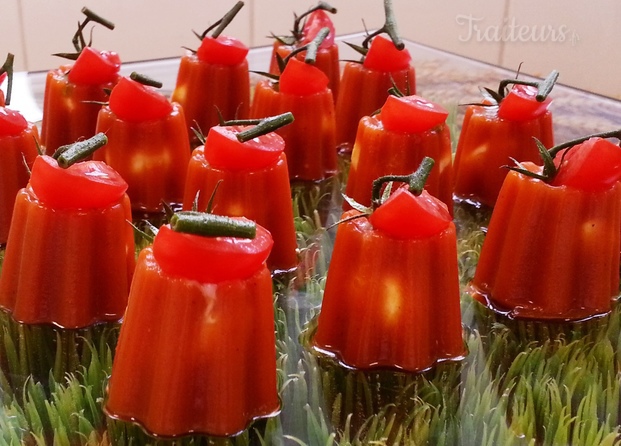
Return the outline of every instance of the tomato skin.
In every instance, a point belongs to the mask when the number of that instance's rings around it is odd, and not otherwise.
[[[555,158],[555,163],[559,169],[551,184],[555,186],[565,186],[589,192],[596,192],[608,190],[621,179],[621,147],[605,139],[599,138],[591,138],[585,142],[570,149],[566,149],[558,153]]]
[[[537,88],[532,86],[515,84],[506,96],[500,103],[498,110],[498,116],[499,118],[518,122],[532,120],[541,116],[547,111],[548,107],[551,102],[551,98],[547,97],[544,101],[540,102],[536,100]]]
[[[230,280],[235,280],[248,278],[260,270],[264,265],[273,245],[273,241],[270,232],[258,225],[255,239],[248,239],[232,237],[206,237],[192,234],[177,232],[171,229],[169,225],[164,225],[159,230],[153,244],[153,252],[156,260],[165,273],[170,275],[197,281],[203,283],[218,283]],[[241,216],[235,218],[248,221]]]
[[[385,129],[396,132],[411,133],[420,133],[431,129],[445,122],[449,112],[439,105],[426,100],[423,98],[415,95],[403,97],[398,97],[390,95],[381,110],[379,118],[382,122]]]
[[[30,183],[33,191],[42,203],[54,209],[60,210],[71,209],[91,209],[104,208],[119,202],[127,189],[128,185],[116,171],[103,162],[97,161],[85,161],[76,163],[65,169],[59,167],[57,161],[49,156],[41,155],[36,158],[32,168]]]
[[[122,120],[128,122],[142,122],[159,120],[164,118],[170,114],[172,110],[172,105],[164,95],[160,93],[154,88],[144,85],[123,76],[119,81],[110,94],[109,106],[116,116]]]
[[[368,52],[363,61],[363,66],[367,69],[384,72],[389,72],[403,70],[410,66],[411,58],[408,49],[398,50],[390,39],[378,34],[371,42]]]
[[[207,63],[230,66],[239,64],[245,59],[249,49],[244,43],[237,39],[232,37],[220,35],[216,38],[209,36],[204,37],[197,51],[196,55],[200,61]]]
[[[281,136],[274,132],[266,134],[243,143],[237,140],[236,135],[241,132],[252,127],[246,126],[215,126],[210,129],[205,144],[204,157],[214,168],[237,171],[242,170],[258,170],[275,164],[285,149],[285,141]]]
[[[28,127],[28,123],[24,117],[18,111],[6,108],[7,107],[0,107],[0,137],[11,136],[17,136]]]
[[[90,47],[85,47],[82,51],[67,75],[70,82],[77,85],[99,85],[113,82],[117,79],[121,64],[120,58],[116,52],[103,51],[99,51]]]
[[[316,67],[299,60],[296,58],[291,58],[288,62],[283,72],[280,77],[279,85],[280,93],[299,96],[308,96],[322,92],[326,90],[329,82],[329,79],[323,71]]]
[[[317,35],[321,29],[327,27],[330,31],[320,45],[320,48],[327,48],[334,45],[335,33],[334,25],[327,12],[323,10],[316,10],[307,16],[307,19],[303,29],[303,38],[300,45],[305,45],[311,42]]]
[[[432,196],[425,190],[417,196],[409,192],[406,186],[401,186],[389,198],[370,215],[369,220],[374,228],[396,239],[422,239],[438,234],[447,228],[452,220],[446,205],[438,199]]]

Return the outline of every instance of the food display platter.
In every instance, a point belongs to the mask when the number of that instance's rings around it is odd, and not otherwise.
[[[621,434],[621,311],[615,306],[610,315],[578,323],[556,323],[512,320],[491,312],[462,292],[462,322],[467,354],[462,361],[441,364],[419,375],[385,370],[358,371],[350,369],[306,348],[320,305],[336,229],[329,227],[339,219],[348,160],[345,154],[340,159],[343,172],[336,179],[319,184],[292,184],[301,265],[296,273],[274,277],[274,311],[276,322],[279,392],[282,410],[278,416],[253,423],[248,429],[232,439],[192,435],[175,439],[151,438],[137,426],[105,418],[103,405],[118,327],[105,325],[84,331],[63,331],[50,326],[34,330],[14,324],[5,313],[1,315],[0,350],[0,444],[288,444],[312,445],[351,444],[461,444],[465,445],[530,444],[617,444]],[[479,87],[496,85],[499,80],[516,76],[513,72],[406,41],[416,70],[418,94],[447,108],[454,144],[459,136],[464,104],[479,101]],[[621,120],[621,102],[563,86],[562,74],[553,94],[554,131],[557,142],[618,127]],[[491,210],[456,202],[455,219],[458,230],[458,259],[462,290],[473,276]],[[16,73],[12,107],[21,110],[29,121],[41,120],[45,73]],[[179,58],[124,64],[123,74],[137,71],[163,82],[165,91],[173,91]],[[28,351],[27,339],[37,339],[36,348],[52,350],[51,372],[40,380],[24,374],[33,353]],[[267,71],[271,48],[252,48],[248,58],[251,70]],[[341,45],[341,59],[354,59],[347,45]],[[347,36],[340,40],[360,44],[363,34]],[[73,343],[89,346],[79,352]]]

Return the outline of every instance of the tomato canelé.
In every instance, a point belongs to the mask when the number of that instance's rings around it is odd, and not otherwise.
[[[411,57],[408,49],[398,49],[393,41],[381,35],[377,35],[371,41],[367,52],[362,63],[348,62],[344,65],[339,93],[336,103],[337,143],[344,150],[351,151],[355,140],[358,124],[361,118],[368,116],[381,108],[389,95],[389,90],[394,86],[409,95],[416,94],[416,86],[415,71],[411,63]]]
[[[430,195],[419,185],[416,191],[402,185],[368,215],[358,210],[345,211],[338,227],[321,309],[317,322],[317,329],[312,341],[313,348],[335,358],[346,366],[357,369],[386,369],[420,372],[433,367],[437,362],[464,358],[465,350],[462,334],[456,247],[456,230],[445,204]],[[410,182],[408,178],[399,178],[394,181]],[[423,162],[427,170],[430,160],[426,158]],[[364,305],[359,299],[364,295]],[[378,198],[374,192],[374,204]]]
[[[247,56],[249,48],[237,38],[220,34],[241,8],[244,3],[238,2],[222,21],[215,22],[219,25],[210,36],[210,27],[200,37],[202,42],[196,51],[185,54],[181,59],[175,87],[170,100],[178,103],[183,107],[188,130],[196,128],[205,133],[213,126],[219,124],[220,120],[243,119],[247,118],[250,105],[250,82]],[[193,147],[200,144],[189,130]]]
[[[453,180],[452,151],[450,131],[445,123],[448,113],[443,107],[418,96],[397,97],[390,95],[378,114],[361,118],[351,158],[351,163],[345,193],[349,197],[366,206],[371,205],[371,193],[373,181],[378,177],[391,174],[402,175],[414,171],[426,156],[433,158],[437,166],[430,174],[425,187],[430,194],[442,200],[451,212],[453,207],[452,188]],[[345,201],[344,207],[349,210],[349,205]]]
[[[249,218],[270,231],[274,241],[274,246],[267,261],[268,267],[273,271],[289,271],[298,265],[297,246],[290,185],[284,139],[274,132],[255,136],[242,143],[237,136],[251,130],[253,126],[215,126],[210,129],[204,145],[194,149],[188,168],[183,206],[186,211],[197,205],[199,210],[204,210],[211,201],[211,212],[215,214]]]
[[[43,155],[35,159],[29,184],[17,194],[13,219],[7,243],[0,283],[0,306],[18,322],[28,324],[52,324],[64,328],[81,328],[101,322],[115,322],[121,319],[125,310],[130,283],[135,263],[133,229],[126,221],[131,219],[130,203],[126,193],[127,185],[117,172],[105,164],[97,161],[82,161],[63,168],[56,159]]]
[[[176,103],[172,103],[156,89],[130,78],[123,77],[111,92],[108,105],[101,109],[97,123],[97,130],[108,135],[108,144],[93,154],[94,159],[105,162],[118,171],[128,184],[128,194],[131,198],[134,211],[149,214],[162,212],[162,202],[177,204],[182,202],[186,171],[191,153],[189,139],[182,107]],[[133,75],[135,79],[140,79],[140,75]]]
[[[116,52],[96,49],[86,44],[82,32],[86,24],[94,20],[109,28],[114,26],[107,21],[89,12],[83,23],[78,25],[78,32],[74,37],[75,54],[58,54],[75,61],[71,64],[65,64],[48,72],[46,79],[43,106],[43,113],[41,127],[41,141],[48,155],[52,155],[59,147],[92,137],[96,133],[97,117],[102,105],[108,101],[107,91],[113,88],[120,78],[121,59]]]
[[[250,115],[255,118],[262,118],[290,112],[296,117],[292,124],[275,131],[284,139],[290,180],[319,181],[334,176],[337,170],[336,132],[334,106],[331,93],[328,87],[329,80],[323,72],[313,65],[300,61],[295,58],[289,58],[277,84],[271,80],[262,80],[256,86]]]
[[[500,313],[516,318],[568,321],[582,320],[608,313],[619,292],[619,263],[621,212],[621,147],[603,139],[592,138],[563,151],[549,150],[557,156],[541,167],[531,163],[521,163],[518,169],[509,173],[501,189],[482,248],[475,275],[470,287],[472,295],[478,300]]]
[[[38,154],[39,136],[38,130],[35,124],[27,122],[23,115],[16,110],[9,108],[11,95],[7,84],[7,96],[0,89],[0,172],[3,172],[0,176],[0,248],[7,242],[13,211],[16,196],[19,190],[27,185],[29,178],[29,170]],[[9,54],[6,61],[0,69],[0,87],[8,77],[8,72],[12,73],[13,55]]]
[[[195,212],[181,212],[172,216],[170,225],[163,225],[155,237],[153,245],[144,249],[139,257],[128,306],[113,364],[105,408],[107,414],[114,418],[138,423],[153,435],[171,437],[189,434],[204,434],[216,436],[232,436],[240,433],[255,419],[275,415],[279,410],[271,275],[265,264],[273,241],[268,231],[246,219],[225,217]],[[226,231],[207,236],[181,230],[178,222],[186,218],[223,224],[228,228],[240,224],[256,230],[251,234],[227,235]]]
[[[552,113],[548,108],[552,100],[548,95],[559,74],[554,70],[543,82],[533,82],[529,85],[516,84],[505,94],[504,84],[519,81],[515,79],[502,81],[500,89],[503,94],[489,97],[481,105],[470,105],[466,110],[455,154],[455,175],[454,194],[457,199],[468,201],[476,205],[494,206],[507,171],[504,167],[511,164],[514,160],[535,162],[539,161],[539,153],[534,138],[538,139],[547,147],[551,147],[553,143]],[[541,89],[546,89],[545,94],[540,93]]]
[[[336,14],[337,10],[324,2],[319,2],[315,7],[311,8],[304,13],[296,16],[290,36],[275,36],[270,63],[269,72],[275,75],[281,75],[280,60],[286,59],[292,52],[297,51],[311,43],[324,28],[328,30],[328,34],[318,47],[314,65],[318,68],[328,77],[328,87],[332,93],[334,102],[338,96],[341,73],[340,73],[339,50],[335,40],[336,33],[334,25],[328,13]],[[301,60],[305,57],[303,51],[294,56]]]

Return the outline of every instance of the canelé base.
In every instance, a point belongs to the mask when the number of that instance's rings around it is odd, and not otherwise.
[[[247,279],[227,281],[217,284],[203,284],[195,281],[169,276],[162,271],[149,247],[143,250],[139,257],[128,306],[114,360],[105,409],[110,416],[121,420],[137,422],[153,435],[169,437],[195,433],[229,437],[243,431],[254,419],[271,416],[277,413],[280,405],[276,382],[276,358],[271,276],[266,267]]]

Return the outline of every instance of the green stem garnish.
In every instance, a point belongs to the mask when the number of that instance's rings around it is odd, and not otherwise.
[[[57,160],[59,166],[65,169],[73,164],[86,158],[108,142],[107,136],[103,133],[99,133],[90,138],[90,139],[59,147],[52,156],[53,158]]]
[[[397,24],[392,5],[392,0],[384,0],[385,22],[382,27],[372,33],[368,34],[362,44],[362,48],[368,49],[368,46],[372,38],[380,34],[385,33],[389,36],[398,50],[402,50],[405,48],[405,44],[398,34]]]
[[[305,57],[305,63],[312,64],[316,62],[317,53],[321,44],[325,39],[328,35],[330,31],[328,27],[325,27],[320,30],[312,41],[305,45],[299,47],[293,50],[288,54],[286,58],[278,60],[279,68],[281,72],[285,69],[284,68],[289,60],[296,55],[304,51],[308,52]],[[277,52],[277,57],[279,56]]]
[[[559,72],[557,70],[553,70],[543,81],[528,81],[516,79],[504,79],[499,84],[498,94],[503,99],[506,95],[508,85],[513,84],[526,85],[536,87],[538,90],[536,97],[537,102],[543,102],[547,97],[553,88],[559,76]]]
[[[79,56],[84,47],[92,45],[90,40],[87,44],[84,38],[83,31],[87,24],[94,22],[100,24],[105,27],[111,30],[115,28],[114,24],[108,20],[100,16],[84,6],[81,11],[86,17],[82,23],[78,22],[78,28],[72,39],[72,42],[76,51]]]
[[[421,195],[428,177],[435,163],[433,159],[429,157],[424,157],[416,171],[408,175],[389,175],[380,177],[373,181],[372,192],[371,206],[364,206],[345,194],[342,195],[345,201],[354,209],[360,213],[343,218],[326,228],[328,230],[343,223],[351,221],[356,219],[370,216],[374,211],[378,207],[388,199],[392,191],[392,182],[400,182],[408,184],[408,190],[415,195]],[[384,189],[382,193],[382,187],[384,183],[388,183]]]
[[[259,119],[225,121],[224,125],[254,125],[256,126],[238,133],[237,132],[236,138],[242,143],[257,137],[267,134],[293,122],[295,118],[291,112],[287,112],[280,115]]]
[[[7,80],[8,78],[7,87],[7,91],[5,99],[5,105],[9,105],[11,100],[11,96],[13,80],[13,75],[14,71],[13,67],[14,63],[14,56],[12,53],[8,53],[5,61],[0,69],[0,75],[7,73]]]
[[[212,33],[211,37],[217,38],[231,22],[244,5],[244,1],[238,1],[224,16],[209,27],[200,35],[195,32],[193,33],[202,41],[206,37],[209,32],[215,28],[214,32]]]
[[[211,214],[213,209],[215,198],[218,190],[220,186],[223,181],[223,179],[219,179],[214,187],[214,188],[208,201],[205,212]]]
[[[408,175],[389,175],[381,177],[373,181],[372,190],[372,206],[375,208],[382,204],[381,192],[384,183],[396,181],[399,182],[407,183],[409,191],[415,195],[421,195],[428,177],[435,163],[433,159],[429,157],[425,157],[416,171]]]
[[[564,149],[569,148],[582,143],[586,141],[591,138],[597,137],[602,138],[614,138],[621,139],[621,129],[620,129],[610,131],[597,133],[589,135],[566,142],[555,146],[548,150],[552,157],[556,156],[558,152]]]
[[[295,18],[292,33],[296,43],[302,39],[303,35],[302,30],[303,32],[302,20],[313,12],[319,10],[323,10],[329,12],[333,14],[337,13],[337,9],[326,2],[320,1],[316,6],[311,8],[299,16],[294,13]]]
[[[153,79],[145,75],[135,72],[130,73],[130,78],[135,81],[144,85],[145,85],[157,88],[161,88],[163,85],[163,83],[159,81]]]
[[[108,20],[95,13],[86,7],[83,7],[81,12],[86,15],[87,19],[85,20],[84,25],[90,21],[95,22],[105,27],[110,30],[114,30],[115,24]]]
[[[406,89],[405,93],[401,91],[395,82],[394,78],[390,74],[390,78],[392,86],[388,90],[389,95],[392,95],[399,98],[412,95],[409,79],[409,73],[406,73],[405,84]],[[376,113],[380,111],[378,110]]]
[[[256,223],[250,220],[244,220],[234,219],[230,217],[192,211],[182,211],[174,214],[170,219],[170,226],[174,231],[198,235],[215,237],[220,236],[226,237],[253,238],[256,236]]]
[[[536,138],[534,138],[543,162],[543,170],[542,174],[535,173],[523,168],[519,162],[514,160],[517,166],[502,166],[504,167],[530,177],[539,179],[545,182],[550,182],[557,174],[559,170],[553,160],[560,151],[566,149],[570,149],[592,138],[616,138],[621,140],[621,129],[592,134],[562,143],[548,149]],[[560,166],[563,160],[561,158]],[[563,156],[568,153],[564,152]]]
[[[88,44],[85,39],[83,32],[87,24],[93,22],[101,25],[112,31],[115,27],[114,23],[104,18],[85,7],[81,11],[86,17],[83,22],[78,22],[78,28],[72,39],[72,43],[76,52],[74,53],[56,53],[52,55],[72,60],[76,60],[79,56],[84,48],[84,47],[91,46],[92,42],[92,31]]]

